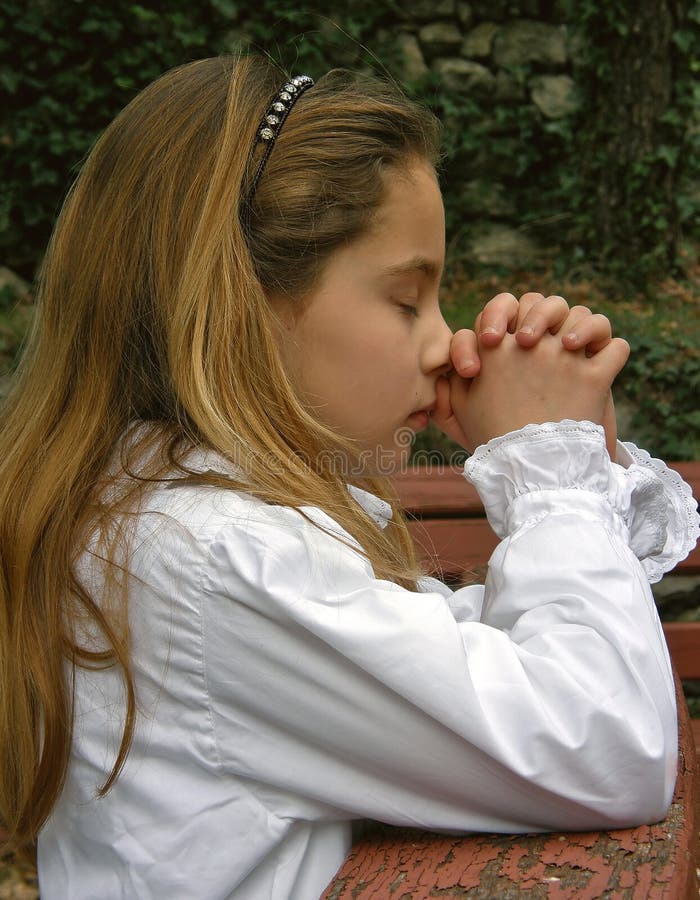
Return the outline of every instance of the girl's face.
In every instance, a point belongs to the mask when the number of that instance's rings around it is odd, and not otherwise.
[[[412,435],[427,425],[428,415],[416,412],[431,407],[435,403],[437,379],[449,370],[451,332],[439,308],[438,289],[444,262],[444,209],[434,170],[426,163],[417,163],[406,171],[387,175],[387,194],[368,233],[333,254],[316,289],[305,299],[303,311],[296,320],[282,302],[277,308],[284,323],[281,352],[303,401],[327,426],[357,441],[363,452],[363,472],[346,474],[388,474],[407,460]]]

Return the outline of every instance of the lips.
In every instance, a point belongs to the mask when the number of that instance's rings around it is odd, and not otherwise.
[[[436,407],[437,402],[435,399],[433,402],[425,406],[419,408],[411,413],[409,417],[411,417],[423,413],[429,417],[434,411]]]
[[[434,411],[436,404],[434,401],[433,403],[420,408],[409,415],[408,420],[411,424],[412,428],[417,431],[425,428],[428,426],[430,419],[430,414]]]
[[[409,416],[406,422],[409,427],[414,434],[424,430],[429,426],[429,417],[427,411],[417,411]]]

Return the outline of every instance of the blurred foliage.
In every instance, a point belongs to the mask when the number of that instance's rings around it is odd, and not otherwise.
[[[70,180],[99,133],[135,93],[165,70],[186,61],[211,54],[212,28],[223,29],[224,18],[216,19],[216,3],[191,4],[176,0],[167,4],[135,4],[118,0],[110,5],[79,0],[35,0],[31,3],[5,0],[0,8],[0,151],[3,179],[0,189],[0,254],[4,264],[31,278]]]
[[[559,275],[575,268],[615,273],[639,284],[680,261],[668,258],[671,226],[679,222],[686,235],[698,227],[700,168],[700,0],[687,0],[672,41],[673,92],[660,127],[660,141],[625,174],[625,209],[620,211],[621,224],[636,229],[632,259],[623,241],[604,243],[594,205],[597,176],[613,162],[601,134],[600,98],[610,91],[618,75],[606,41],[629,30],[638,5],[627,0],[612,4],[597,0],[564,0],[548,5],[547,20],[566,22],[580,100],[579,110],[554,121],[543,116],[529,99],[531,80],[543,67],[534,62],[502,69],[499,90],[450,91],[433,71],[414,81],[405,77],[403,58],[396,37],[406,17],[398,0],[357,0],[343,12],[327,0],[300,7],[289,0],[261,0],[254,4],[232,0],[112,2],[77,0],[4,0],[0,14],[0,153],[4,180],[0,189],[0,261],[30,279],[70,180],[98,134],[135,93],[168,68],[197,58],[246,47],[264,52],[285,68],[317,75],[336,65],[370,68],[401,80],[413,95],[427,103],[445,122],[445,160],[443,169],[449,234],[455,247],[463,235],[477,233],[481,223],[463,211],[464,185],[475,178],[498,181],[515,207],[509,218],[556,252]],[[480,19],[532,18],[534,3],[524,0],[473,7]],[[673,194],[650,189],[659,166],[669,170],[675,187]]]
[[[102,129],[139,90],[168,68],[205,56],[247,48],[267,54],[285,70],[319,75],[336,65],[368,68],[402,81],[410,93],[430,106],[445,122],[443,177],[451,263],[445,293],[448,317],[456,325],[470,324],[475,310],[500,289],[541,289],[604,307],[633,346],[633,356],[619,384],[636,409],[630,421],[635,436],[657,454],[677,459],[700,456],[698,325],[695,307],[700,286],[695,255],[680,252],[698,238],[700,194],[700,0],[684,0],[672,41],[673,89],[660,126],[661,142],[626,173],[624,219],[636,233],[633,259],[625,242],[610,243],[596,226],[596,175],[612,162],[600,137],[600,110],[595,103],[616,80],[615,60],[607,49],[606,36],[625,34],[636,6],[629,0],[559,0],[546,4],[548,21],[566,23],[580,97],[579,109],[560,119],[545,119],[529,100],[530,80],[543,69],[535,63],[509,67],[500,92],[450,92],[433,71],[414,81],[405,77],[404,62],[396,37],[406,17],[398,0],[357,0],[343,12],[327,0],[300,7],[287,0],[260,0],[255,5],[234,0],[102,2],[82,0],[4,0],[0,14],[0,262],[31,281],[64,195],[81,162]],[[538,239],[552,254],[540,272],[484,274],[460,257],[462,244],[483,226],[476,213],[465,211],[464,189],[473,179],[499,183],[513,210],[501,215]],[[0,361],[7,370],[32,315],[27,297],[13,305],[8,296],[0,299]],[[471,5],[477,21],[535,17],[537,2],[516,0]],[[676,188],[672,195],[653,191],[659,166],[667,170]],[[421,439],[450,452],[440,437],[430,433]],[[679,223],[683,242],[669,238]]]
[[[569,120],[573,133],[568,139],[562,202],[567,200],[575,218],[573,255],[582,261],[594,259],[601,270],[643,288],[647,278],[682,269],[683,261],[679,254],[684,240],[698,235],[700,202],[700,4],[697,0],[617,0],[613,3],[596,0],[568,0],[566,4],[573,25],[571,39],[578,49],[574,63],[574,74],[581,101],[580,112]],[[663,34],[668,29],[668,58],[658,59],[663,40],[656,43],[650,30]],[[599,210],[607,202],[610,221],[605,221]],[[657,96],[645,99],[644,90]],[[658,106],[669,92],[661,110]]]

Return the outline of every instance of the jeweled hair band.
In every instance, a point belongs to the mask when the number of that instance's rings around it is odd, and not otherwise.
[[[266,145],[248,194],[247,205],[249,206],[276,139],[288,115],[296,102],[305,91],[314,85],[313,79],[307,75],[298,75],[291,78],[283,84],[261,120],[256,137],[256,145],[261,142]]]

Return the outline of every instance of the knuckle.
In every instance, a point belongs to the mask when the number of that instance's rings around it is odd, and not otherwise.
[[[517,304],[517,300],[513,294],[505,292],[503,292],[494,296],[486,305],[486,308],[492,305],[499,305],[505,303],[513,303]]]
[[[520,303],[523,304],[523,303],[532,305],[540,302],[545,299],[543,294],[536,292],[527,292],[520,296]]]
[[[550,295],[543,299],[549,304],[555,306],[562,306],[568,310],[569,306],[565,298],[559,295]]]
[[[619,349],[625,360],[628,358],[631,352],[631,347],[628,341],[623,338],[614,338],[613,341]]]

